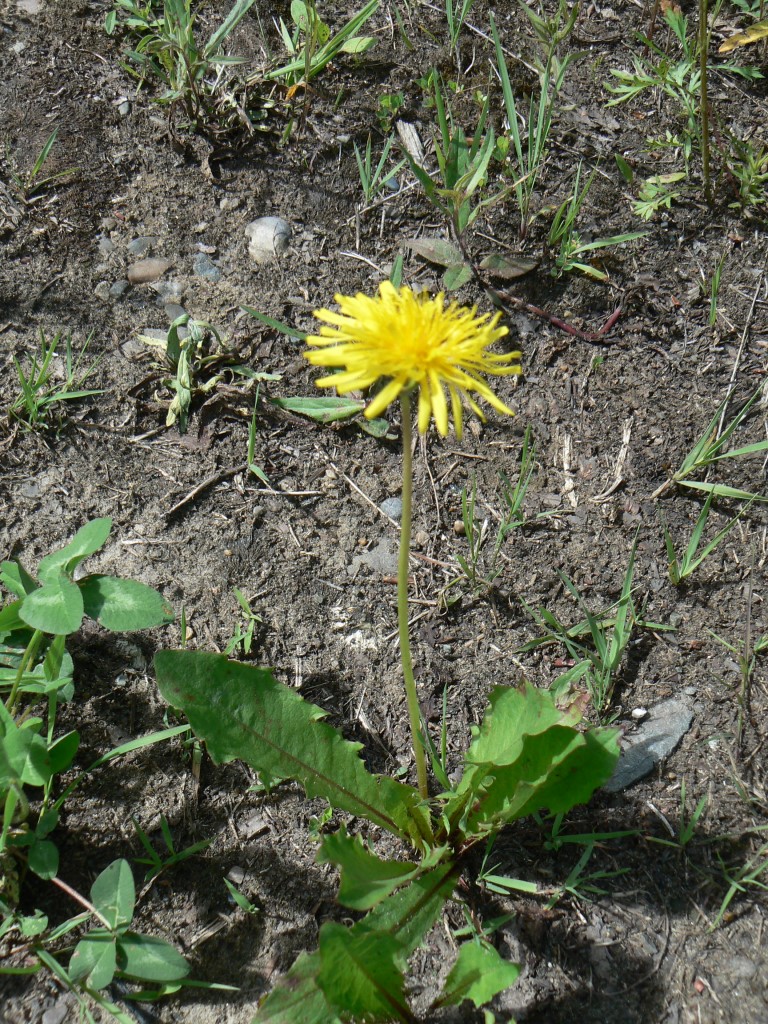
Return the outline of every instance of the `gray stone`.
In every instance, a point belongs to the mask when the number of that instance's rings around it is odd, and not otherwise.
[[[647,719],[627,740],[611,779],[605,784],[604,789],[609,792],[616,792],[626,788],[645,776],[663,759],[673,751],[690,727],[693,720],[693,711],[689,705],[673,697],[650,709]]]
[[[143,256],[153,245],[157,243],[158,239],[152,236],[139,236],[128,243],[127,249],[130,255],[137,257]]]
[[[131,103],[127,100],[123,100],[118,106],[118,111],[120,115],[124,117],[129,115],[131,111]]]
[[[99,250],[102,255],[107,255],[114,251],[115,246],[111,239],[105,235],[101,235],[98,239],[98,244]]]
[[[44,1012],[41,1019],[41,1024],[62,1024],[65,1020],[69,1012],[69,1007],[62,999]]]
[[[391,497],[382,501],[380,507],[383,513],[393,519],[399,521],[402,515],[402,510],[403,506],[402,499],[398,497]]]
[[[214,264],[210,258],[206,253],[201,252],[196,254],[193,260],[193,267],[194,273],[211,281],[216,282],[220,280],[222,276],[222,272],[220,268]]]
[[[186,310],[180,304],[174,303],[167,303],[164,308],[166,314],[171,322],[182,316],[186,315]]]
[[[249,254],[258,263],[266,263],[283,253],[289,246],[292,234],[291,228],[287,221],[280,217],[271,216],[259,218],[247,224],[244,230],[249,242]]]
[[[110,298],[110,285],[105,281],[100,281],[94,289],[94,293],[102,302],[108,302]]]
[[[120,298],[130,286],[129,282],[126,279],[122,279],[114,282],[109,289],[109,294],[111,298],[116,299]]]
[[[393,576],[397,574],[398,564],[398,554],[395,546],[387,540],[383,540],[368,551],[363,551],[361,554],[354,556],[347,570],[350,576],[355,577],[363,564],[374,572],[386,576]]]
[[[151,286],[158,296],[158,304],[163,306],[169,303],[181,303],[185,291],[185,287],[180,281],[174,280],[153,283]]]

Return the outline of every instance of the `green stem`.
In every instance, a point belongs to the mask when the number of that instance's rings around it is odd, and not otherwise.
[[[708,203],[712,202],[710,171],[710,141],[709,118],[708,79],[708,59],[709,41],[708,18],[708,0],[699,0],[699,32],[700,82],[700,104],[702,167],[705,196]]]
[[[412,664],[409,634],[408,613],[408,583],[412,512],[412,435],[410,394],[404,392],[401,396],[403,461],[402,513],[398,571],[398,621],[402,668],[408,708],[409,720],[417,771],[419,792],[424,800],[428,798],[426,759],[421,733],[420,710]]]
[[[39,630],[35,630],[28,644],[20,663],[8,698],[6,702],[6,709],[12,716],[16,706],[20,684],[26,670],[34,661],[41,641],[43,637],[43,632]]]

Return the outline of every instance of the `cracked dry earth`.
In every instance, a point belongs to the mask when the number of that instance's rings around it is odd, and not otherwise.
[[[380,95],[403,93],[402,115],[430,149],[432,118],[417,80],[432,66],[467,83],[456,109],[473,125],[472,89],[490,90],[495,129],[503,131],[499,89],[490,71],[489,7],[477,0],[455,56],[446,46],[445,15],[431,5],[383,3],[368,25],[377,47],[359,58],[340,57],[295,104],[277,92],[263,132],[222,146],[169,135],[167,114],[119,66],[127,41],[103,33],[104,3],[7,0],[1,11],[0,164],[0,553],[31,566],[96,515],[114,518],[111,542],[89,567],[150,583],[187,617],[189,646],[223,651],[240,622],[235,586],[259,616],[250,657],[323,707],[378,771],[410,770],[404,700],[398,676],[394,577],[400,468],[397,413],[381,439],[352,424],[322,425],[270,404],[266,399],[312,395],[316,375],[301,356],[302,345],[243,312],[246,305],[304,332],[336,292],[373,291],[403,251],[407,283],[438,290],[441,270],[412,254],[407,241],[446,233],[440,219],[402,170],[397,193],[364,210],[352,143],[382,145],[376,112]],[[523,352],[524,376],[498,388],[518,416],[474,425],[461,442],[430,437],[417,448],[412,638],[422,701],[436,728],[447,691],[450,753],[455,765],[492,686],[526,679],[546,687],[569,665],[562,645],[519,651],[540,632],[528,609],[546,608],[569,626],[584,617],[557,572],[566,573],[595,613],[617,601],[635,541],[634,602],[649,626],[635,630],[605,713],[631,739],[643,714],[674,698],[690,710],[690,724],[676,748],[642,779],[576,810],[563,825],[567,834],[633,832],[596,845],[584,871],[594,882],[563,890],[584,847],[546,844],[551,828],[528,820],[502,836],[493,851],[499,872],[537,883],[541,896],[474,897],[478,921],[508,915],[493,935],[501,954],[524,967],[518,984],[494,1001],[495,1018],[537,1024],[767,1024],[768,934],[764,891],[746,883],[713,929],[729,885],[759,854],[767,825],[765,656],[756,657],[739,743],[740,644],[768,633],[765,604],[766,520],[763,504],[751,504],[714,554],[679,588],[669,582],[661,515],[679,546],[686,544],[703,504],[694,492],[658,488],[681,463],[729,390],[731,416],[765,380],[768,340],[765,221],[758,208],[742,216],[721,176],[711,205],[695,189],[644,225],[635,215],[613,155],[622,153],[640,179],[660,169],[643,139],[677,129],[676,114],[660,100],[606,109],[608,70],[629,66],[635,31],[645,30],[649,13],[640,3],[584,4],[566,47],[576,52],[554,117],[549,155],[534,201],[539,212],[524,243],[511,202],[490,209],[469,241],[477,255],[499,248],[540,265],[511,286],[504,320]],[[135,1012],[141,1021],[241,1024],[327,920],[342,919],[333,871],[316,864],[311,822],[322,810],[289,785],[261,795],[245,765],[191,767],[189,750],[174,742],[141,750],[94,773],[69,803],[56,833],[63,879],[83,893],[110,860],[142,856],[132,818],[160,845],[159,821],[166,817],[178,848],[208,838],[210,847],[140,890],[137,927],[172,939],[190,960],[194,978],[238,986],[232,994],[191,989]],[[77,692],[58,722],[81,733],[77,770],[127,739],[162,728],[166,711],[151,674],[153,651],[181,641],[177,625],[123,638],[87,627],[73,641]],[[270,485],[247,471],[246,456],[256,385],[232,373],[195,400],[187,433],[164,426],[171,395],[156,352],[138,336],[162,336],[180,310],[217,326],[240,365],[278,377],[260,382],[254,456]],[[12,358],[29,359],[41,333],[62,332],[99,361],[89,384],[103,394],[71,405],[44,430],[28,431],[6,414],[19,391]],[[503,546],[493,587],[473,591],[458,568],[462,489],[476,486],[478,523],[488,522],[487,560],[503,508],[502,479],[516,480],[527,427],[537,455],[524,509],[530,525],[513,531]],[[605,250],[606,283],[575,274],[555,278],[546,238],[551,210],[568,197],[580,160],[598,170],[582,218],[584,239],[647,228],[644,239]],[[1,979],[0,1019],[11,1024],[76,1020],[75,1002],[49,975]],[[463,911],[453,904],[413,961],[413,1003],[423,1012],[449,967]],[[713,74],[713,104],[730,126],[766,143],[766,86]],[[527,98],[537,43],[518,7],[507,0],[493,7],[515,87]],[[271,15],[288,16],[288,5],[257,2],[229,42],[258,72],[279,43]],[[290,243],[279,259],[257,265],[249,255],[246,225],[261,216],[282,217],[291,227]],[[54,126],[59,130],[46,171],[78,170],[23,202],[11,173],[31,167]],[[766,493],[765,465],[760,458],[722,463],[710,479]],[[59,922],[74,910],[54,888],[29,880],[21,898]],[[678,833],[683,782],[689,815],[703,796],[707,807],[685,852],[656,842]],[[766,401],[760,397],[737,436],[741,445],[766,437]],[[716,323],[710,325],[706,283],[724,257]],[[223,878],[231,878],[259,910],[246,915],[228,897]],[[713,504],[707,538],[724,527],[739,505]],[[531,305],[591,334],[613,322],[599,338],[580,337],[533,313]],[[466,1006],[425,1020],[480,1022],[483,1014]],[[490,312],[490,296],[471,282],[457,296]],[[228,7],[216,1],[200,14],[205,31],[220,23]],[[716,42],[737,25],[738,12],[729,6],[714,29]],[[352,12],[341,2],[322,13],[335,26]],[[143,282],[136,264],[158,260]]]

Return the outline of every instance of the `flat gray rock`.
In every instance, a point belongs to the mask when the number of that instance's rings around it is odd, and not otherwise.
[[[649,715],[639,728],[626,739],[626,745],[621,753],[615,770],[611,778],[603,787],[607,792],[619,792],[645,776],[663,759],[673,751],[690,727],[693,720],[693,708],[676,697],[662,702],[649,710]]]

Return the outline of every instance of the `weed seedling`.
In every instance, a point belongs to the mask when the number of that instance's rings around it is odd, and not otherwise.
[[[197,842],[181,850],[176,850],[169,825],[165,816],[161,814],[160,823],[160,830],[167,854],[161,856],[154,848],[147,834],[135,818],[131,819],[140,842],[148,856],[135,858],[135,863],[149,866],[144,879],[145,883],[150,882],[162,872],[171,868],[208,848],[214,840],[208,839]]]
[[[726,450],[726,445],[745,420],[752,407],[762,393],[764,387],[762,383],[730,422],[723,427],[725,411],[730,399],[730,392],[721,402],[704,431],[677,471],[650,496],[654,500],[672,486],[689,488],[712,494],[717,497],[730,498],[747,501],[767,502],[768,497],[724,485],[690,478],[695,475],[704,475],[709,468],[724,460],[748,457],[768,450],[768,439],[738,448]]]
[[[44,168],[57,138],[58,128],[55,128],[48,137],[40,151],[31,169],[25,173],[13,169],[13,162],[9,152],[6,148],[6,160],[11,168],[11,178],[22,201],[28,205],[41,197],[41,193],[51,184],[69,177],[78,171],[77,166],[42,177]]]
[[[234,587],[234,593],[241,612],[241,622],[237,627],[235,633],[225,648],[225,654],[230,655],[239,649],[243,656],[247,656],[251,653],[254,631],[263,621],[262,617],[251,609],[251,604],[239,588]]]
[[[506,117],[513,148],[510,158],[510,174],[515,180],[512,186],[517,202],[520,221],[520,238],[525,239],[532,219],[531,204],[548,153],[549,137],[555,105],[563,85],[568,67],[578,54],[568,54],[561,63],[556,56],[559,46],[572,31],[578,11],[576,3],[566,18],[567,4],[560,0],[557,16],[553,22],[544,22],[524,4],[522,8],[530,19],[545,49],[545,59],[540,71],[538,96],[531,94],[527,120],[527,141],[520,133],[520,118],[495,20],[491,13],[490,22],[496,57],[496,69],[501,85]]]
[[[679,561],[672,537],[666,525],[662,519],[663,532],[668,558],[668,569],[671,582],[676,586],[691,575],[706,558],[714,551],[751,504],[751,500],[727,523],[703,549],[699,551],[701,540],[708,518],[712,502],[715,496],[714,492],[710,490],[698,518],[685,551]]]
[[[20,387],[20,394],[13,400],[8,411],[10,417],[18,420],[30,429],[46,426],[49,413],[55,407],[64,403],[102,394],[101,390],[85,390],[81,387],[95,371],[100,361],[101,356],[85,367],[81,366],[92,337],[87,338],[79,353],[75,354],[71,334],[65,337],[63,359],[58,352],[62,338],[61,332],[48,341],[41,327],[39,352],[32,352],[26,371],[15,355],[13,361]],[[63,370],[59,372],[58,362],[63,362]]]
[[[559,249],[552,272],[555,277],[574,270],[578,270],[595,279],[606,282],[609,275],[583,260],[585,254],[643,237],[648,233],[643,231],[632,232],[595,240],[587,243],[582,242],[575,228],[576,221],[582,206],[590,190],[596,171],[592,173],[580,193],[579,191],[582,163],[577,170],[574,186],[570,197],[563,202],[557,211],[550,229],[548,240],[550,246]]]
[[[673,839],[665,839],[648,835],[648,841],[661,845],[684,851],[693,839],[700,820],[707,809],[709,798],[706,794],[699,800],[689,818],[688,816],[686,782],[682,779],[680,789],[680,808],[678,830],[676,837],[670,826],[670,831],[673,835]],[[665,817],[664,822],[668,824]]]
[[[354,143],[354,150],[361,184],[366,205],[370,204],[377,196],[390,186],[398,172],[406,165],[406,159],[399,161],[393,169],[387,170],[387,164],[392,146],[394,141],[392,136],[386,139],[381,155],[375,167],[372,152],[372,139],[369,133],[364,153],[360,152],[358,146]]]

